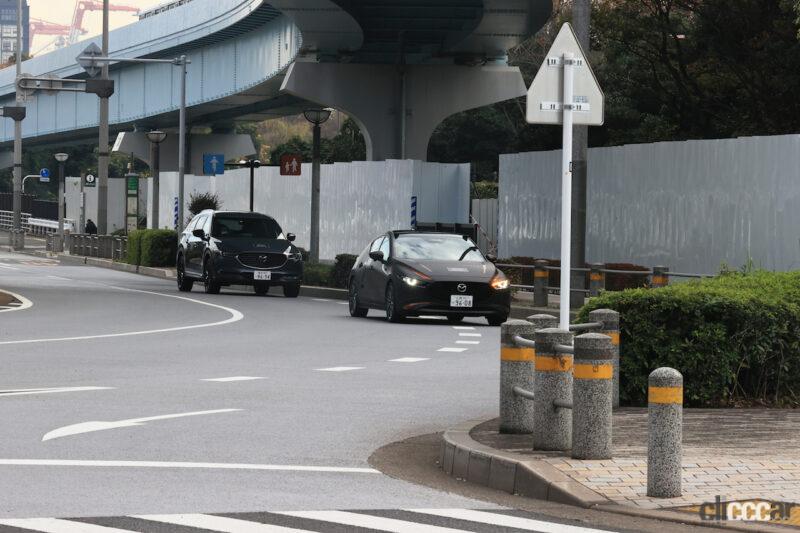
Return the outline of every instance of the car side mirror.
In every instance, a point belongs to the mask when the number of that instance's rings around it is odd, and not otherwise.
[[[292,233],[288,233],[286,237],[287,241],[291,242],[295,241],[296,237],[296,235]]]
[[[379,251],[370,251],[369,256],[372,260],[377,261],[383,261],[384,259],[384,255],[382,251],[378,250]]]
[[[496,263],[498,258],[496,258],[498,257],[494,254],[488,253],[490,254],[486,254],[486,256],[487,260],[493,263]]]
[[[197,238],[201,239],[205,239],[206,235],[203,229],[195,229],[192,231],[192,235]]]

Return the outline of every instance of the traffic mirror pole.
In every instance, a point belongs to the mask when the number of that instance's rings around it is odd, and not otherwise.
[[[563,330],[569,330],[570,314],[571,276],[571,236],[572,162],[573,126],[573,112],[574,54],[565,52],[562,59],[563,71],[563,91],[562,108],[563,112],[562,183],[561,236],[561,266],[559,327]]]

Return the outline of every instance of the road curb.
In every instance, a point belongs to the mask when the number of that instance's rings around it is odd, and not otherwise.
[[[545,461],[532,459],[520,454],[498,450],[475,441],[469,433],[487,420],[477,419],[465,422],[445,431],[442,435],[440,458],[440,467],[451,477],[515,495],[641,518],[653,519],[705,527],[722,528],[744,532],[763,531],[786,532],[786,527],[753,522],[749,523],[721,522],[701,519],[689,513],[666,509],[653,510],[637,508],[618,504],[568,476]]]

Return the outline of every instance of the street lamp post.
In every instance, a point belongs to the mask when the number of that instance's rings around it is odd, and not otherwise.
[[[59,165],[58,190],[58,229],[57,238],[54,244],[54,252],[64,252],[64,219],[65,215],[64,208],[65,178],[65,164],[69,157],[69,155],[65,153],[56,153],[54,157],[58,161]]]
[[[158,229],[159,225],[159,216],[160,172],[160,145],[165,139],[167,135],[163,131],[155,130],[147,133],[147,137],[151,144],[151,169],[153,178],[152,193],[152,211],[150,225],[151,229]]]
[[[327,121],[330,117],[333,110],[330,108],[317,108],[304,111],[305,118],[314,125],[313,129],[312,174],[311,217],[309,258],[310,262],[315,263],[319,262],[319,240],[320,218],[320,166],[321,124]]]
[[[249,211],[254,213],[254,187],[255,169],[260,168],[261,164],[261,161],[257,159],[243,159],[236,163],[227,163],[224,165],[241,168],[250,168],[250,181],[249,204]]]
[[[99,137],[97,201],[97,219],[98,235],[107,235],[108,217],[108,190],[109,168],[109,97],[101,97],[99,108]],[[102,56],[108,56],[109,52],[109,0],[103,0],[102,25]],[[101,70],[101,79],[109,80],[109,63],[103,63]]]
[[[21,118],[14,120],[13,182],[13,226],[10,236],[12,249],[17,250],[24,249],[24,231],[22,227],[22,219],[21,214],[22,206],[22,120],[25,116],[24,108],[22,108]],[[17,79],[22,76],[22,36],[23,0],[17,0],[17,28],[15,62]],[[16,90],[16,99],[19,104],[22,98],[19,86]]]

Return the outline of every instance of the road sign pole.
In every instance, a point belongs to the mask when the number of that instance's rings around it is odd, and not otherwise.
[[[571,215],[572,183],[572,170],[571,166],[573,133],[573,112],[572,107],[573,101],[574,65],[573,67],[574,53],[565,53],[562,58],[563,72],[563,97],[562,101],[563,119],[562,174],[561,248],[560,312],[559,328],[568,331],[570,319],[571,267]]]
[[[14,119],[13,185],[13,197],[12,201],[13,215],[13,224],[10,243],[13,250],[18,250],[24,249],[24,232],[22,228],[22,219],[21,215],[22,207],[22,121]],[[18,0],[17,21],[16,54],[15,64],[17,80],[22,74],[22,30],[23,4],[22,0]],[[17,106],[21,99],[21,91],[17,83],[16,90]]]

